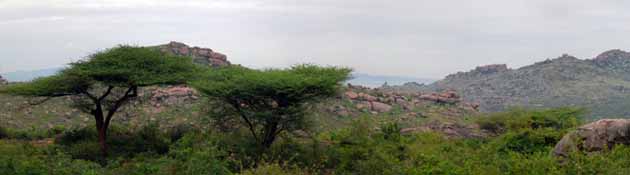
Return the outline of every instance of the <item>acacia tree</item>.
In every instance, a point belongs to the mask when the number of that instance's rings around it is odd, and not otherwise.
[[[106,141],[108,128],[115,113],[123,106],[137,97],[139,87],[164,84],[178,84],[185,83],[197,69],[190,58],[162,54],[158,50],[149,48],[128,46],[121,45],[89,56],[87,59],[72,63],[67,68],[52,76],[40,78],[28,83],[12,85],[2,89],[0,93],[36,97],[45,97],[49,99],[53,97],[72,96],[74,107],[93,115],[98,133],[98,139],[103,156],[107,157],[107,146]]]
[[[350,77],[351,70],[346,68],[330,67],[321,67],[313,65],[299,65],[286,69],[254,70],[238,66],[234,66],[210,70],[199,79],[192,83],[193,87],[210,98],[227,105],[219,111],[220,115],[214,115],[223,121],[227,118],[237,120],[248,129],[254,139],[265,149],[269,148],[281,132],[305,129],[306,125],[305,114],[309,105],[319,100],[334,96],[338,92],[342,82]]]

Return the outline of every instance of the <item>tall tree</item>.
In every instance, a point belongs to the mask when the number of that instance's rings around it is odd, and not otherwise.
[[[303,129],[307,126],[305,116],[307,107],[319,100],[331,97],[337,94],[342,83],[350,77],[351,70],[346,68],[330,67],[321,67],[313,65],[300,65],[285,69],[278,69],[256,70],[235,66],[210,70],[203,75],[201,79],[195,81],[191,84],[203,94],[226,105],[216,117],[221,117],[222,121],[226,119],[233,119],[240,122],[247,129],[262,148],[267,149],[273,144],[279,134],[286,131],[293,131]]]
[[[137,97],[139,88],[145,86],[168,84],[181,84],[186,82],[199,68],[194,65],[191,58],[174,56],[163,54],[155,49],[123,45],[90,55],[87,59],[71,63],[69,67],[52,76],[40,78],[28,83],[16,84],[1,89],[0,93],[36,97],[44,97],[48,99],[53,97],[72,96],[74,107],[93,115],[98,133],[98,139],[103,156],[107,157],[107,131],[111,121],[117,111],[126,104]]]

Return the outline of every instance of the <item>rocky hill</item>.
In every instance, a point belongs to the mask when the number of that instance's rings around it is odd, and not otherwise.
[[[570,106],[585,107],[589,109],[593,118],[618,117],[630,116],[630,112],[627,108],[630,104],[630,53],[620,50],[610,50],[599,55],[593,59],[580,59],[566,54],[554,59],[550,59],[517,69],[510,69],[505,65],[495,65],[481,66],[469,72],[461,72],[447,76],[446,78],[429,85],[407,84],[399,87],[389,88],[390,90],[441,91],[451,89],[463,95],[464,100],[479,103],[481,111],[488,112],[502,111],[512,106],[539,108]]]

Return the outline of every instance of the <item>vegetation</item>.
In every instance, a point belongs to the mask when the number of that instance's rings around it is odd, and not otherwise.
[[[93,150],[93,144],[97,144],[97,133],[91,128],[65,129],[53,144],[41,145],[9,135],[7,139],[0,139],[0,174],[236,174],[240,173],[245,174],[625,174],[630,172],[626,165],[630,162],[630,148],[621,145],[612,150],[589,155],[576,153],[561,161],[549,153],[558,137],[577,125],[563,125],[578,120],[577,109],[566,108],[537,111],[518,110],[479,118],[479,122],[514,123],[513,127],[508,127],[499,134],[485,139],[447,138],[438,133],[400,134],[397,123],[380,123],[370,118],[359,118],[354,121],[351,127],[318,133],[314,139],[287,135],[271,146],[266,159],[252,162],[257,156],[248,139],[243,139],[249,132],[224,132],[213,129],[207,130],[196,128],[189,128],[182,138],[173,139],[168,136],[171,131],[158,130],[158,125],[150,125],[132,130],[127,127],[113,127],[110,142],[116,142],[122,145],[112,152],[112,158],[105,167],[95,163],[89,155],[97,154],[99,150]],[[530,125],[539,121],[553,121],[544,126]],[[520,117],[531,116],[523,123]]]
[[[349,78],[351,70],[342,68],[330,67],[320,67],[312,65],[299,65],[285,70],[277,69],[255,70],[237,66],[228,67],[215,70],[209,70],[200,81],[193,83],[194,87],[204,94],[226,105],[215,116],[220,117],[220,121],[238,120],[250,131],[251,135],[262,148],[268,149],[280,133],[306,129],[305,111],[309,104],[336,95],[342,83]]]
[[[5,88],[0,92],[16,95],[53,98],[51,97],[74,96],[74,107],[92,115],[95,120],[102,156],[107,156],[107,146],[106,141],[108,128],[115,113],[124,105],[138,96],[139,87],[163,84],[176,84],[185,83],[194,72],[195,66],[190,59],[165,55],[156,50],[147,48],[127,46],[121,46],[91,55],[88,59],[73,63],[56,75],[37,79],[29,83],[17,84]]]

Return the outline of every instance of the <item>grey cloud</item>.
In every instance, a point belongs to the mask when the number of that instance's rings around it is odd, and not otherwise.
[[[630,26],[626,25],[630,18],[630,2],[618,0],[593,1],[589,0],[482,0],[472,1],[450,0],[435,1],[421,0],[380,1],[372,0],[270,0],[190,1],[148,0],[131,1],[118,0],[48,1],[0,0],[0,40],[5,41],[0,48],[0,72],[48,67],[64,64],[96,50],[122,43],[145,45],[160,44],[173,40],[177,40],[214,49],[227,54],[233,62],[255,67],[279,67],[304,62],[355,67],[357,71],[376,74],[439,78],[449,73],[471,69],[480,64],[507,63],[514,68],[566,53],[570,53],[582,58],[589,58],[605,50],[615,48],[628,48],[630,44],[623,36],[630,31]]]

